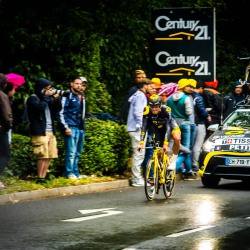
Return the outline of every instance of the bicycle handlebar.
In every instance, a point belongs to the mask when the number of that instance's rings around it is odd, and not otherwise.
[[[162,149],[162,147],[157,147],[159,146],[156,147],[153,146],[149,147],[145,147],[145,149]]]

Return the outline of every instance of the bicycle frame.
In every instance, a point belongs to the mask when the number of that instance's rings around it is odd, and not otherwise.
[[[157,195],[161,186],[163,187],[163,191],[166,198],[170,198],[175,183],[175,170],[168,170],[168,167],[170,164],[169,158],[167,154],[163,152],[163,148],[162,148],[157,145],[153,145],[152,147],[145,147],[148,148],[153,148],[153,156],[149,159],[145,175],[145,191],[147,199],[151,201],[154,197],[156,193]]]
[[[160,175],[159,182],[160,184],[164,184],[166,180],[165,179],[165,174],[167,166],[169,166],[169,160],[168,155],[164,153],[162,148],[160,147],[153,147],[154,151],[153,153],[154,165],[154,177],[155,179],[156,168],[158,168],[159,174]]]

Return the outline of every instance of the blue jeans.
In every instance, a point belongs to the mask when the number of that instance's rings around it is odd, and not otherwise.
[[[182,152],[180,152],[177,158],[176,163],[176,171],[189,173],[192,171],[191,156],[190,154],[185,154]],[[181,144],[185,147],[189,149],[190,149],[191,139],[191,128],[190,124],[181,124],[183,125],[179,125],[181,132]],[[184,164],[184,166],[181,165]]]
[[[198,167],[199,158],[202,146],[204,142],[206,135],[206,129],[205,124],[198,124],[197,127],[197,131],[193,148],[192,157],[192,166],[194,167]]]
[[[3,130],[0,126],[0,174],[2,174],[2,173],[7,166],[8,163],[11,157],[10,148],[8,132],[3,131]]]
[[[190,127],[191,130],[190,135],[190,150],[192,151],[194,144],[197,131],[197,127],[196,124],[191,124]]]
[[[75,127],[70,127],[72,133],[71,136],[64,135],[65,153],[65,174],[67,177],[71,175],[75,175],[77,177],[80,175],[78,167],[78,162],[83,148],[83,144],[85,136],[85,134],[84,130],[79,130],[79,128]]]

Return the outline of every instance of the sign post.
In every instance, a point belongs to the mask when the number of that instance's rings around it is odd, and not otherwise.
[[[173,8],[169,9],[159,9],[153,12],[152,20],[155,29],[154,38],[151,45],[151,61],[153,74],[160,78],[162,82],[176,82],[181,78],[186,78],[201,79],[205,81],[214,81],[216,78],[216,67],[215,28],[215,8],[209,8],[193,9],[187,8]]]

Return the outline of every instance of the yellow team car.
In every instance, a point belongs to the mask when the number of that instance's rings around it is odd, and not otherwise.
[[[241,180],[246,183],[250,183],[250,106],[242,106],[229,115],[223,122],[222,126],[214,125],[210,125],[210,130],[214,131],[212,135],[204,142],[199,160],[199,173],[201,177],[202,184],[206,187],[217,187],[221,179],[221,178],[228,179]]]

